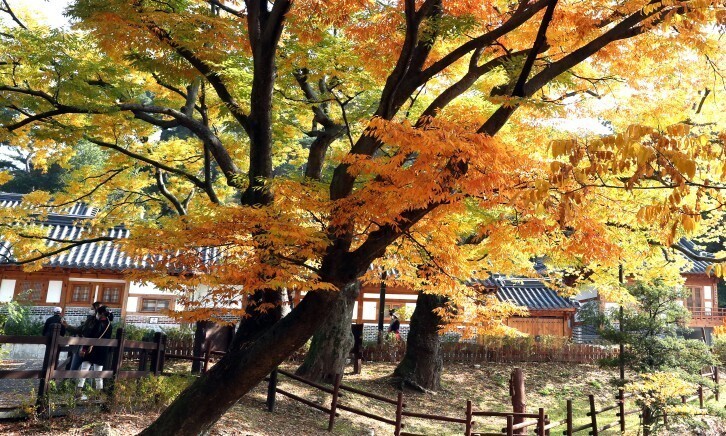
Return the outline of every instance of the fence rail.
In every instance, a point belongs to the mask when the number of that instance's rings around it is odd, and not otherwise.
[[[113,391],[115,381],[119,379],[140,378],[151,374],[160,375],[163,368],[163,360],[165,341],[165,336],[158,332],[154,338],[154,342],[126,341],[123,328],[117,329],[115,339],[66,337],[60,336],[60,325],[54,325],[50,335],[46,337],[30,336],[18,336],[0,335],[0,343],[27,344],[45,345],[44,359],[40,370],[0,370],[0,379],[40,379],[39,387],[37,393],[36,406],[44,413],[51,380],[71,378],[98,378],[111,379],[110,390]],[[58,359],[60,352],[74,345],[101,347],[108,347],[113,351],[110,369],[99,371],[67,370],[58,367],[60,363]],[[122,370],[122,365],[127,356],[136,353],[145,358],[139,359],[138,370]]]
[[[566,414],[563,419],[551,422],[544,408],[539,408],[537,413],[509,412],[474,410],[471,401],[467,401],[461,416],[445,416],[408,410],[401,391],[394,399],[342,384],[342,375],[337,375],[332,387],[313,382],[291,373],[277,369],[267,378],[268,384],[267,406],[269,411],[274,411],[276,402],[276,394],[280,394],[328,414],[328,431],[332,431],[339,410],[355,414],[393,426],[395,436],[422,436],[402,431],[405,427],[404,418],[414,418],[424,420],[446,422],[463,425],[465,436],[508,436],[516,434],[526,434],[530,431],[539,436],[550,435],[551,430],[561,427],[565,427],[561,434],[569,436],[587,430],[589,435],[597,436],[607,430],[618,427],[621,433],[626,431],[626,416],[637,413],[645,414],[647,410],[634,407],[628,408],[627,400],[634,395],[619,389],[614,403],[597,406],[594,395],[588,395],[589,411],[585,415],[589,418],[589,422],[578,426],[574,426],[573,403],[571,399],[566,400]],[[396,405],[395,416],[382,416],[342,403],[340,399],[343,391],[357,394],[390,405]],[[278,387],[278,374],[316,389],[332,396],[329,407],[306,399]],[[506,425],[498,431],[475,431],[477,417],[502,418],[506,419]],[[704,393],[705,385],[700,385],[695,395],[690,398],[683,398],[683,403],[699,400],[699,408],[703,408],[705,399]],[[714,398],[718,399],[719,383],[719,368],[713,368],[711,372],[704,374],[717,383],[713,389]],[[617,410],[614,420],[607,423],[605,413]],[[667,416],[662,416],[663,421],[667,425]],[[644,427],[644,435],[649,430]]]
[[[567,344],[554,346],[539,344],[527,344],[487,345],[472,343],[442,343],[442,356],[445,363],[497,363],[542,362],[587,363],[594,363],[601,359],[610,358],[617,356],[617,350],[613,347],[601,346],[586,344]],[[364,345],[362,351],[362,360],[369,361],[398,362],[405,353],[406,346],[404,342],[376,345]]]

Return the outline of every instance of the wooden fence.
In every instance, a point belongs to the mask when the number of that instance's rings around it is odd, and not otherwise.
[[[444,342],[441,347],[444,363],[507,363],[532,362],[596,363],[599,359],[617,357],[617,351],[614,347],[606,347],[587,344],[574,344],[552,345],[518,343],[502,345],[487,345],[472,343],[448,343]],[[398,342],[379,345],[364,345],[362,351],[362,360],[369,361],[399,362],[405,353],[406,345],[402,340]]]
[[[124,332],[122,328],[117,329],[115,339],[68,337],[60,337],[60,325],[54,325],[49,337],[29,336],[14,336],[0,335],[0,343],[45,345],[45,352],[41,370],[0,370],[0,379],[40,379],[36,404],[40,409],[44,405],[49,391],[50,381],[56,379],[81,378],[100,378],[113,380],[108,389],[113,390],[114,382],[119,379],[140,378],[151,374],[160,375],[163,368],[164,343],[165,337],[161,333],[157,333],[154,338],[154,342],[131,341],[124,338]],[[84,346],[109,347],[113,351],[110,369],[99,371],[68,370],[59,367],[58,354],[69,346]],[[127,352],[133,352],[142,357],[136,370],[121,370]]]
[[[526,434],[530,431],[539,436],[550,435],[553,429],[564,427],[562,434],[568,436],[585,431],[590,435],[598,436],[601,432],[618,427],[621,433],[626,432],[626,416],[640,412],[641,418],[648,413],[647,409],[641,409],[632,404],[628,409],[628,400],[634,396],[619,389],[614,402],[598,408],[594,395],[588,395],[589,409],[586,415],[589,419],[588,423],[575,427],[572,400],[566,400],[566,416],[558,421],[551,421],[544,408],[539,408],[537,413],[499,412],[479,410],[474,409],[471,401],[466,401],[466,408],[462,410],[462,416],[445,416],[408,410],[402,392],[398,393],[396,398],[389,398],[342,384],[342,375],[336,375],[334,383],[330,387],[313,382],[278,368],[267,377],[268,384],[266,405],[271,413],[275,410],[276,395],[280,394],[327,414],[328,420],[328,432],[333,430],[335,421],[341,410],[391,425],[396,436],[422,436],[403,431],[406,427],[405,417],[434,421],[440,421],[461,424],[465,436],[511,436],[515,434]],[[279,387],[278,382],[279,374],[330,395],[330,407],[303,398]],[[355,394],[396,407],[390,410],[391,416],[382,416],[344,404],[341,400],[343,392]],[[504,420],[501,431],[475,432],[476,417],[500,418]],[[712,372],[701,375],[714,381],[713,396],[718,401],[720,380],[718,368],[713,368]],[[681,399],[684,403],[699,400],[699,408],[704,409],[704,385],[700,385],[694,396]],[[604,422],[607,418],[604,414],[617,409],[615,420]],[[659,418],[667,425],[668,417],[664,415]],[[644,435],[648,434],[649,428],[644,428]]]

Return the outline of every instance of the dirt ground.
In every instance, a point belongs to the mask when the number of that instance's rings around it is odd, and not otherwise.
[[[515,365],[523,368],[526,379],[528,411],[534,411],[543,406],[552,421],[564,418],[566,398],[573,399],[577,425],[587,423],[587,394],[595,395],[598,408],[613,402],[616,390],[611,383],[617,372],[590,365],[543,363],[517,364],[450,365],[445,368],[442,390],[435,394],[424,394],[407,391],[403,392],[407,410],[463,418],[467,399],[472,400],[474,410],[509,411],[508,377]],[[276,412],[270,413],[265,409],[266,383],[263,383],[246,396],[223,417],[212,430],[211,435],[257,435],[261,436],[294,435],[327,435],[327,415],[309,407],[278,394]],[[0,435],[92,435],[99,423],[107,423],[119,435],[135,434],[151,422],[159,413],[152,411],[110,414],[87,408],[69,415],[48,420],[0,421]],[[388,378],[393,368],[393,364],[365,364],[361,375],[346,374],[342,383],[394,399],[397,391]],[[385,435],[394,433],[391,426],[341,410],[332,435]],[[428,421],[404,417],[405,432],[432,435],[463,434],[463,425]],[[394,406],[346,393],[341,399],[342,403],[390,418],[394,416]],[[281,375],[279,387],[320,404],[329,405],[330,395],[306,387]],[[476,418],[475,431],[498,431],[505,422]],[[701,434],[726,434],[720,423],[712,421]],[[637,434],[637,413],[629,417],[627,434]],[[613,412],[599,417],[601,425],[618,419]],[[668,434],[688,434],[679,429]],[[556,435],[565,428],[561,427],[553,430]],[[619,434],[615,431],[604,434]]]

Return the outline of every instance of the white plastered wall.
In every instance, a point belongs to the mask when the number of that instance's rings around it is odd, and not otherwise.
[[[61,303],[61,297],[63,285],[63,281],[59,280],[51,280],[48,284],[48,288],[46,300],[46,303]]]
[[[3,279],[0,285],[0,302],[7,302],[12,301],[13,296],[16,283],[16,279]]]

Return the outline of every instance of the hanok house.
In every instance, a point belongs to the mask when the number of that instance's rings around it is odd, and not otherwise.
[[[169,292],[130,281],[127,277],[127,271],[141,266],[121,251],[118,245],[113,242],[98,242],[79,245],[48,258],[40,271],[26,273],[15,263],[9,242],[0,240],[0,302],[21,301],[31,304],[31,314],[42,317],[50,314],[54,306],[61,306],[69,323],[80,324],[94,301],[99,301],[108,306],[116,317],[121,317],[128,323],[140,324],[149,327],[164,325],[175,325],[176,321],[160,313],[168,309],[174,309],[175,297]],[[55,210],[40,224],[48,229],[47,237],[66,240],[82,240],[83,221],[95,216],[98,210],[81,202],[65,209]],[[19,207],[23,195],[0,193],[0,207]],[[109,230],[108,236],[118,239],[129,237],[128,229],[119,227]]]
[[[709,272],[710,261],[688,259],[689,265],[680,271],[685,280],[684,286],[688,291],[688,296],[681,302],[691,313],[691,318],[688,327],[694,330],[689,337],[700,339],[705,336],[709,343],[713,327],[726,324],[726,308],[719,308],[717,287],[720,279]],[[581,326],[576,322],[575,335],[577,339],[583,342],[593,342],[600,339],[593,328],[589,326]],[[601,301],[597,291],[593,289],[582,293],[576,297],[581,305],[593,300],[598,301],[605,308],[618,306],[617,304]],[[678,242],[680,248],[702,258],[712,258],[713,254],[704,251],[700,251],[692,241],[684,238]]]
[[[682,274],[685,278],[685,287],[690,294],[683,303],[688,308],[692,315],[689,327],[696,329],[707,328],[710,332],[714,326],[724,325],[726,321],[726,309],[719,308],[717,291],[719,279],[709,271],[710,262],[699,260],[691,260],[689,268],[683,270]],[[702,257],[714,257],[711,253],[698,250],[692,241],[682,238],[679,245],[690,252]]]
[[[511,278],[500,275],[495,275],[485,280],[472,279],[469,285],[480,286],[496,295],[499,300],[508,301],[528,309],[529,315],[525,317],[512,317],[507,320],[506,324],[532,336],[550,335],[568,337],[572,337],[573,320],[577,307],[577,303],[561,296],[554,290],[545,285],[541,280],[528,278]],[[407,306],[410,314],[415,307],[418,293],[408,288],[388,286],[377,286],[366,286],[362,288],[353,312],[353,323],[364,324],[364,339],[370,340],[376,337],[378,326],[382,325],[385,332],[390,322],[389,310]],[[408,331],[408,324],[402,320],[400,332],[406,338]]]

